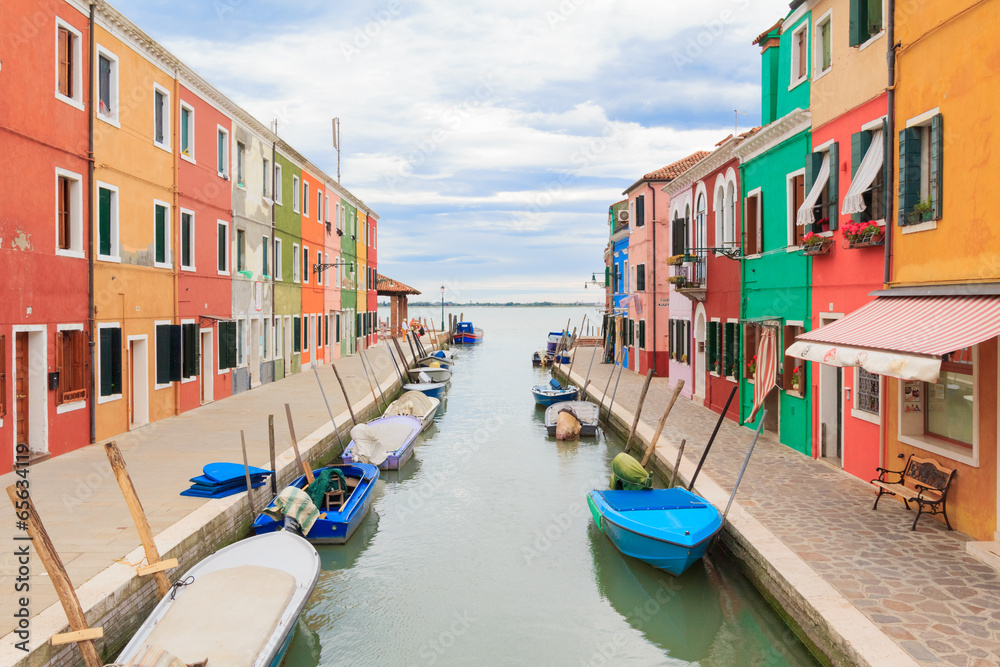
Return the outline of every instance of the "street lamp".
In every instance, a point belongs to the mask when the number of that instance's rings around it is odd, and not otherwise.
[[[442,332],[444,325],[444,304],[445,286],[441,286],[441,318]]]

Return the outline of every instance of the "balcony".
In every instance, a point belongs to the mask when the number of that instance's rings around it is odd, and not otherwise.
[[[704,302],[707,296],[707,277],[705,256],[701,255],[685,255],[683,264],[674,267],[674,271],[669,280],[675,287],[676,292],[693,301]]]

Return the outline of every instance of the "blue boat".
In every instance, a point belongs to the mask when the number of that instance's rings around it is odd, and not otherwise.
[[[311,542],[318,544],[342,544],[348,541],[364,520],[370,509],[373,489],[380,473],[377,467],[369,464],[358,463],[351,465],[328,466],[314,471],[314,476],[318,476],[325,470],[335,471],[332,480],[334,484],[330,489],[343,491],[342,497],[331,499],[335,501],[331,506],[316,507],[321,514],[305,537]],[[256,535],[279,531],[283,528],[284,522],[266,513],[270,510],[279,513],[275,508],[276,501],[272,500],[264,512],[256,518],[252,527]],[[294,480],[290,486],[302,489],[306,487],[306,479],[304,475]]]
[[[548,385],[535,385],[531,390],[537,404],[541,406],[547,407],[560,402],[577,400],[579,391],[576,387],[563,388],[556,379],[552,379]]]
[[[550,357],[554,355],[561,343],[564,344],[568,337],[568,332],[565,333],[561,331],[559,332],[550,332],[547,338],[547,353]]]
[[[432,398],[442,399],[446,386],[445,382],[421,382],[417,383],[404,384],[402,388],[404,392],[409,391],[418,391]]]
[[[321,563],[316,549],[299,536],[283,531],[241,540],[210,555],[177,578],[178,585],[159,602],[116,659],[115,664],[152,664],[157,658],[165,664],[173,657],[186,664],[230,665],[243,664],[258,667],[278,667],[288,650],[298,619],[318,580]]]
[[[471,322],[459,322],[456,325],[453,335],[453,343],[457,345],[469,345],[478,344],[483,341],[484,333],[481,328],[475,328]]]
[[[587,498],[592,515],[600,530],[605,533],[620,552],[675,575],[680,575],[701,558],[722,526],[723,520],[721,513],[705,499],[679,487],[669,489],[635,490],[591,490]]]
[[[368,423],[354,426],[351,431],[352,440],[341,456],[343,463],[351,463],[358,460],[376,465],[383,470],[400,470],[413,455],[413,442],[423,429],[423,424],[420,418],[404,415],[377,418]]]

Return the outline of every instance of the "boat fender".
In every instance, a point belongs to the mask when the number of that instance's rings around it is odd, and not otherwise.
[[[590,493],[587,495],[587,501],[593,518],[600,531],[604,533],[603,516],[596,506]]]

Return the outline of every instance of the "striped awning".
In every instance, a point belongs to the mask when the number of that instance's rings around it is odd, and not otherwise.
[[[858,310],[832,323],[798,337],[797,342],[785,351],[789,356],[836,366],[859,366],[873,373],[909,380],[938,381],[942,355],[980,343],[1000,335],[1000,296],[982,296],[898,297],[880,297]]]

